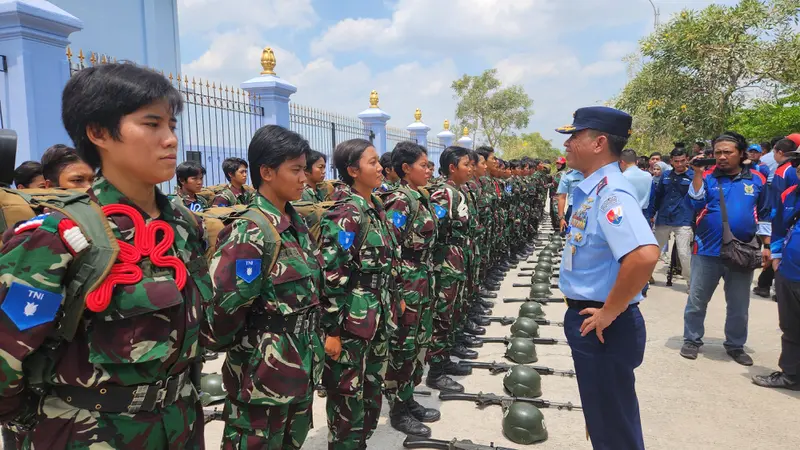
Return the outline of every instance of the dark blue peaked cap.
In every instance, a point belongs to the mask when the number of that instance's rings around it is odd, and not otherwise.
[[[574,119],[572,125],[566,125],[556,129],[557,132],[564,134],[572,134],[585,129],[590,129],[603,132],[622,137],[629,137],[632,132],[632,117],[628,114],[624,112],[613,108],[602,106],[592,106],[578,109],[573,115]]]

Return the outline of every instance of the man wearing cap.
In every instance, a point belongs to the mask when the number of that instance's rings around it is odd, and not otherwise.
[[[564,320],[564,330],[571,347],[587,429],[595,449],[644,449],[638,401],[635,391],[634,369],[643,361],[646,337],[645,323],[637,305],[642,299],[641,292],[658,260],[659,248],[630,183],[621,173],[618,162],[630,134],[632,119],[628,114],[612,108],[595,106],[579,109],[574,115],[573,124],[558,128],[558,132],[571,135],[565,143],[567,164],[585,177],[574,190],[573,213],[567,228],[567,238],[562,257],[559,286],[567,300],[568,307]]]
[[[762,155],[762,149],[761,145],[757,144],[752,144],[748,146],[747,154],[748,158],[751,162],[751,168],[756,170],[767,178],[769,178],[770,174],[770,168],[765,164],[760,162]]]

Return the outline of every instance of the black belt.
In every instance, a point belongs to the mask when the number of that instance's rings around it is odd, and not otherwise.
[[[53,393],[67,403],[76,408],[109,413],[124,413],[135,414],[141,411],[151,411],[169,406],[176,402],[182,389],[189,379],[187,371],[149,385],[145,384],[134,386],[108,386],[100,388],[94,387],[89,388],[67,385],[59,385],[53,386]]]
[[[408,261],[414,262],[420,264],[424,263],[429,265],[430,251],[418,251],[404,247],[403,247],[401,251],[401,256],[403,260]]]
[[[352,288],[365,288],[375,290],[379,290],[387,279],[387,275],[382,273],[359,273],[361,272],[352,274],[349,278],[349,286]]]
[[[288,315],[262,313],[264,314],[251,313],[248,319],[248,329],[259,332],[282,333],[298,334],[319,331],[320,327],[319,321],[320,315],[317,307],[311,307],[300,312]]]
[[[605,303],[596,301],[576,300],[567,298],[566,301],[569,308],[578,309],[582,310],[588,308],[598,308],[598,309],[603,307]],[[639,302],[636,302],[628,306],[637,306]]]
[[[442,240],[443,244],[448,245],[452,245],[461,246],[466,244],[468,240],[464,237],[448,237]]]

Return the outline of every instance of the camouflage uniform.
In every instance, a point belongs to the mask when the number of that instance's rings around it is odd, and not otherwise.
[[[391,407],[396,402],[407,402],[412,398],[414,387],[422,381],[425,353],[430,342],[432,330],[432,306],[433,276],[431,271],[432,265],[433,247],[438,235],[436,216],[429,198],[424,194],[410,188],[405,181],[401,181],[402,187],[389,192],[385,197],[386,216],[392,223],[391,227],[396,241],[400,244],[402,251],[398,267],[398,294],[406,303],[406,309],[399,321],[397,332],[391,337],[389,345],[389,366],[386,376],[386,395]],[[416,211],[412,211],[409,196],[413,196],[418,206]]]
[[[484,276],[487,272],[496,252],[496,233],[498,229],[495,220],[497,198],[497,194],[495,186],[490,176],[486,175],[478,180],[480,184],[480,195],[478,198],[478,207],[479,221],[482,226],[483,233],[477,238],[481,247],[480,274]]]
[[[160,215],[153,220],[137,208],[103,177],[98,177],[87,192],[100,205],[124,204],[133,207],[140,216],[134,219],[124,214],[111,214],[107,222],[120,246],[138,249],[147,256],[126,254],[127,264],[136,265],[143,278],[134,284],[118,284],[112,293],[108,307],[101,312],[84,311],[73,340],[61,343],[53,369],[45,378],[47,393],[38,404],[38,422],[22,440],[22,448],[72,449],[105,448],[178,449],[204,447],[201,403],[185,372],[201,351],[199,342],[203,303],[211,296],[211,284],[203,255],[205,248],[202,226],[187,210],[176,207],[157,189],[156,200]],[[55,314],[64,304],[68,274],[75,255],[66,230],[72,222],[59,212],[53,212],[5,234],[0,252],[0,318],[0,420],[6,421],[15,417],[24,406],[31,391],[22,362],[34,353],[44,351],[62,316]],[[132,392],[138,385],[172,386],[171,398],[162,406],[137,410]],[[30,294],[42,293],[41,303],[28,303],[24,315],[41,320],[33,327],[20,326],[7,314],[18,300],[20,287]],[[153,229],[156,245],[164,239],[154,228],[165,224],[174,232],[174,242],[163,251],[157,246],[148,250],[134,244],[134,237],[150,235],[146,230]],[[149,256],[176,256],[189,273],[185,285],[180,292],[176,285],[176,268],[157,266]]]
[[[563,175],[566,173],[566,169],[563,169],[556,172],[553,177],[553,181],[549,188],[550,205],[552,226],[553,226],[554,230],[558,230],[560,226],[560,220],[558,219],[558,215],[557,188]]]
[[[179,190],[178,193],[172,196],[170,196],[170,200],[175,201],[181,202],[181,204],[193,212],[201,212],[209,208],[209,204],[207,200],[202,196],[196,195],[194,199],[190,198],[189,196]]]
[[[399,187],[400,185],[400,181],[394,182],[390,182],[392,181],[385,180],[377,190],[383,193],[393,191]]]
[[[372,195],[373,207],[363,198],[346,187],[341,187],[341,195],[349,194],[328,212],[322,222],[321,245],[324,262],[326,314],[322,317],[326,334],[341,338],[342,351],[338,361],[326,358],[323,382],[327,391],[327,416],[329,431],[329,449],[358,449],[364,446],[376,427],[381,408],[383,380],[387,366],[389,337],[397,325],[398,306],[391,300],[390,281],[392,274],[392,265],[397,256],[397,247],[385,221],[386,217],[379,200]]]
[[[469,209],[465,195],[461,191],[451,180],[448,180],[431,194],[431,200],[440,217],[439,226],[439,237],[436,242],[434,252],[434,272],[437,297],[434,303],[433,332],[431,345],[427,357],[432,364],[442,364],[450,361],[450,353],[455,343],[455,326],[458,322],[455,313],[460,310],[467,273],[464,250],[469,244]]]
[[[469,216],[467,232],[469,239],[469,245],[465,247],[465,267],[467,274],[463,297],[462,307],[459,318],[460,322],[457,328],[457,332],[460,333],[466,323],[468,311],[478,293],[479,268],[479,264],[481,253],[478,243],[478,237],[483,232],[482,227],[478,219],[478,199],[481,194],[480,187],[475,179],[471,179],[461,188],[467,202]]]
[[[249,208],[265,216],[280,236],[280,250],[274,267],[267,267],[275,250],[256,223],[242,219],[236,220],[220,232],[218,248],[210,265],[214,287],[214,297],[206,311],[210,347],[228,352],[223,368],[223,380],[228,395],[223,414],[226,424],[223,436],[222,448],[300,449],[311,426],[313,389],[321,378],[324,354],[319,327],[315,326],[320,310],[319,290],[322,283],[322,259],[302,219],[289,203],[284,216],[266,197],[256,194]],[[299,318],[306,319],[310,325],[285,331],[288,322]]]
[[[229,183],[216,196],[212,202],[212,206],[216,207],[221,206],[248,205],[254,196],[254,194],[244,189],[237,189]]]

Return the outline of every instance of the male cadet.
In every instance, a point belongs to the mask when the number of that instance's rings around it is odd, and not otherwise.
[[[232,206],[240,204],[245,205],[249,204],[252,195],[245,190],[244,185],[247,181],[247,176],[248,166],[247,161],[240,158],[232,157],[224,160],[222,164],[223,173],[229,183],[224,188],[214,199],[211,206]]]
[[[621,173],[617,162],[630,134],[632,119],[628,114],[612,108],[595,106],[576,110],[573,124],[556,129],[561,133],[571,135],[565,143],[567,163],[586,177],[574,190],[574,210],[567,229],[567,240],[562,257],[559,287],[567,299],[568,308],[564,320],[564,331],[571,348],[587,427],[594,449],[644,449],[638,401],[635,391],[634,369],[643,361],[646,337],[645,324],[637,304],[643,299],[641,293],[659,257],[659,249],[631,185]]]
[[[583,174],[571,167],[560,179],[557,189],[557,212],[560,226],[560,230],[564,235],[568,226],[567,222],[572,215],[573,197],[573,191],[578,184],[584,180]]]

